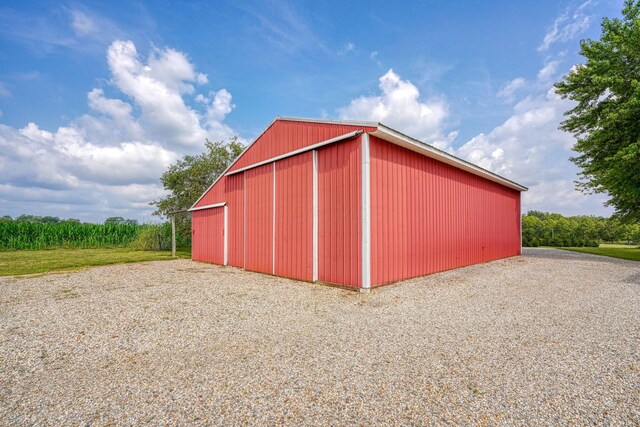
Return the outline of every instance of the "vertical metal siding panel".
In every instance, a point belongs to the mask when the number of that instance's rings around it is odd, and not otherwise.
[[[341,144],[336,146],[334,163],[336,179],[336,184],[338,179],[342,179],[342,186],[336,189],[336,201],[334,214],[335,214],[334,226],[338,236],[344,236],[341,241],[336,240],[335,265],[337,277],[344,278],[343,280],[349,282],[351,277],[346,277],[344,265],[350,257],[349,237],[345,232],[345,224],[348,228],[349,217],[348,212],[345,208],[347,204],[348,196],[350,189],[348,177],[348,173],[342,173],[338,168],[338,164],[342,161],[348,165],[348,160],[345,155],[344,145]],[[343,212],[346,214],[342,220],[338,220],[338,216]]]
[[[192,212],[192,259],[198,261],[206,262],[223,265],[224,263],[224,207],[209,209]]]
[[[273,164],[268,164],[263,166],[246,171],[246,246],[246,263],[245,268],[249,270],[266,273],[272,273],[272,248],[273,242],[272,238],[273,204]]]
[[[403,190],[393,192],[396,205],[395,208],[395,215],[396,219],[395,232],[397,236],[396,243],[396,250],[394,258],[394,275],[398,275],[402,277],[403,271],[403,248],[404,238],[403,233],[404,207],[404,196],[406,192],[406,187],[403,186],[403,176],[402,159],[398,153],[395,153],[394,172],[395,180]]]
[[[384,243],[382,234],[384,217],[381,211],[382,209],[384,197],[383,187],[378,184],[379,180],[384,179],[384,169],[381,161],[382,155],[381,151],[382,145],[378,143],[376,138],[370,136],[371,170],[371,187],[372,223],[371,247],[372,253],[376,254],[372,262],[372,284],[382,283],[382,274],[381,269],[384,265],[383,254]]]
[[[519,254],[519,202],[520,193],[453,167],[386,142],[372,136],[371,141],[371,203],[378,208],[372,210],[372,252],[375,256],[375,262],[372,266],[372,284],[376,285],[407,278]]]
[[[423,270],[424,256],[424,239],[420,238],[423,231],[424,224],[423,220],[424,208],[424,191],[418,191],[422,186],[422,172],[418,161],[416,158],[413,165],[415,169],[415,177],[413,191],[413,197],[415,200],[415,217],[413,220],[413,224],[415,224],[416,230],[413,234],[414,241],[417,247],[417,253],[415,258],[414,275],[419,276]]]
[[[388,270],[390,252],[391,250],[389,240],[390,226],[389,219],[390,215],[387,215],[387,210],[390,205],[389,189],[392,187],[384,184],[384,182],[389,182],[390,178],[390,167],[388,163],[384,161],[388,154],[387,146],[385,144],[379,143],[381,147],[381,161],[380,161],[382,176],[382,182],[377,182],[377,185],[380,186],[383,197],[381,207],[382,222],[381,225],[381,250],[383,254],[381,268],[381,277],[382,283],[388,282],[389,273]]]
[[[301,155],[285,159],[276,163],[276,233],[275,274],[305,280],[312,280],[312,209],[313,205],[312,194],[312,153],[308,152]]]
[[[319,198],[318,215],[319,239],[319,280],[349,286],[361,286],[361,232],[359,217],[361,211],[360,186],[360,171],[361,167],[360,150],[360,139],[352,140],[322,148],[318,152],[318,182]]]
[[[244,187],[243,189],[244,177],[242,173],[226,177],[226,198],[228,209],[228,265],[244,268]]]
[[[356,149],[351,152],[351,163],[350,168],[352,175],[352,180],[355,190],[355,204],[356,208],[351,210],[353,218],[353,222],[356,226],[355,231],[351,233],[353,251],[355,252],[355,259],[351,263],[351,268],[355,268],[356,273],[354,283],[358,286],[362,286],[362,235],[363,231],[362,218],[362,157],[362,146],[361,141],[363,136],[362,135],[354,141],[357,144]],[[348,129],[345,125],[345,130]],[[369,284],[370,287],[370,279]]]
[[[389,185],[387,189],[387,199],[389,204],[385,206],[387,219],[387,231],[385,229],[387,250],[387,264],[385,270],[385,281],[393,281],[392,277],[396,276],[396,270],[397,264],[396,260],[397,256],[397,191],[395,191],[395,185]],[[386,154],[391,161],[385,166],[388,168],[389,183],[397,183],[394,152],[389,150],[387,146]]]
[[[376,266],[379,262],[379,255],[377,239],[378,231],[378,221],[379,215],[377,211],[379,207],[372,203],[371,208],[371,282],[376,284],[377,276]],[[376,153],[377,151],[377,146],[371,142],[371,136],[370,138],[370,151],[371,159],[370,157],[371,183],[371,200],[378,200],[377,188],[373,183],[374,170],[378,170]]]

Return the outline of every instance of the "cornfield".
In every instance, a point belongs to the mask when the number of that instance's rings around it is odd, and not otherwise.
[[[124,246],[128,245],[135,239],[142,228],[155,226],[144,226],[125,224],[60,223],[47,224],[42,223],[5,221],[0,223],[0,249],[44,249],[60,247],[83,248],[91,248]]]

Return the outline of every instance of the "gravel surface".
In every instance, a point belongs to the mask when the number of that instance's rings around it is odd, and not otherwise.
[[[201,424],[319,424],[324,425],[419,424],[522,425],[574,424],[640,425],[640,263],[548,249],[535,249],[517,257],[410,280],[365,294],[183,260],[107,266],[70,273],[0,279],[0,423],[8,425]]]

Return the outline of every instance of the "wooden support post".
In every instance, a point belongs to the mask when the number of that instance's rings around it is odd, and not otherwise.
[[[175,214],[171,216],[172,236],[172,257],[176,257],[176,235],[175,218]]]

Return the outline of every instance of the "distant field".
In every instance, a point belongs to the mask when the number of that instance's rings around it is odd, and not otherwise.
[[[592,254],[605,256],[624,259],[636,261],[640,261],[640,247],[631,245],[609,244],[600,244],[598,248],[592,247],[568,247],[558,248],[560,249],[572,251]]]
[[[118,248],[104,249],[61,249],[39,250],[12,250],[0,251],[0,276],[20,275],[68,270],[74,270],[86,267],[122,263],[147,261],[166,260],[172,259],[170,251],[138,251],[127,248]],[[177,250],[177,257],[182,258],[191,258],[190,249]]]

